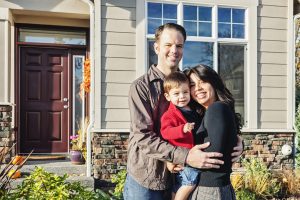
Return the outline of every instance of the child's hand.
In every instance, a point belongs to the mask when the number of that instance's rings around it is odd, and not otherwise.
[[[180,165],[171,163],[172,162],[167,162],[167,166],[168,170],[172,173],[178,173],[179,171],[183,170],[184,167]]]
[[[184,126],[183,130],[185,134],[186,133],[192,131],[194,128],[195,123],[186,123]]]

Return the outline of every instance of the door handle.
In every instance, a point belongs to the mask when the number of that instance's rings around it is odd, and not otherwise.
[[[63,109],[68,109],[70,107],[67,105],[62,106],[65,108]]]
[[[64,103],[65,102],[68,102],[68,98],[63,98]]]

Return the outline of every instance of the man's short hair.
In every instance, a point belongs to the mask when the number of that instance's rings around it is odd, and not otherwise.
[[[179,31],[182,35],[184,39],[184,43],[186,40],[186,32],[184,28],[180,25],[173,23],[167,23],[165,24],[160,26],[156,29],[155,36],[155,42],[158,42],[160,39],[160,37],[162,33],[165,29],[173,29]]]
[[[164,87],[164,91],[165,93],[169,93],[170,90],[174,88],[178,88],[180,84],[189,84],[189,80],[185,74],[181,72],[177,71],[172,73],[168,76],[165,78],[163,86]]]

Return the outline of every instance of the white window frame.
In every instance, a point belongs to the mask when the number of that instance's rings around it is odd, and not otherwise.
[[[213,22],[212,33],[213,37],[209,38],[195,37],[188,37],[187,40],[193,39],[193,41],[212,41],[216,45],[220,42],[226,43],[235,41],[235,43],[246,44],[247,48],[246,62],[244,79],[245,83],[244,93],[245,91],[245,125],[242,131],[246,132],[252,129],[257,129],[257,123],[258,119],[257,114],[257,26],[257,14],[258,0],[203,0],[199,2],[198,0],[185,0],[184,4],[204,6],[211,6],[213,9],[217,9],[217,6],[235,8],[246,8],[245,17],[245,39],[238,39],[214,38],[217,34],[217,24]],[[183,1],[179,0],[162,0],[158,1],[138,0],[136,2],[136,73],[136,77],[143,75],[148,70],[147,53],[148,55],[147,46],[147,39],[151,38],[147,36],[147,2],[167,3],[172,4],[178,4],[177,15],[178,19],[177,23],[183,25]],[[214,68],[217,69],[217,52],[214,52],[213,62],[214,62]],[[217,11],[212,11],[213,15],[213,21],[216,20],[217,15],[214,15]],[[218,49],[214,47],[214,51]],[[182,60],[180,65],[182,65]]]

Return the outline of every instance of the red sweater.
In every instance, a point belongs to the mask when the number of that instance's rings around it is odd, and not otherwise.
[[[161,133],[162,137],[171,143],[172,145],[177,146],[185,147],[191,149],[194,145],[194,140],[193,135],[190,131],[186,133],[183,132],[183,128],[187,121],[184,117],[180,110],[176,108],[176,106],[171,103],[170,104],[168,110],[164,113],[161,119]]]

